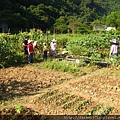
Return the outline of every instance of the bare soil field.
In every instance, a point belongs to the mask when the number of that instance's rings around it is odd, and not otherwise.
[[[52,70],[44,69],[40,67],[36,67],[33,65],[26,65],[22,66],[16,67],[11,67],[3,69],[0,69],[0,115],[12,115],[15,119],[16,115],[42,115],[43,120],[47,119],[43,115],[120,115],[120,72],[119,67],[115,68],[104,68],[98,69],[92,72],[88,69],[83,67],[84,71],[88,71],[86,75],[78,76],[73,75],[75,74],[70,74],[63,72]],[[34,119],[39,119],[38,117]],[[22,119],[24,118],[19,118]]]

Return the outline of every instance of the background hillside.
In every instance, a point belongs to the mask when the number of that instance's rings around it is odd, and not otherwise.
[[[120,4],[120,0],[78,0],[50,0],[5,0],[3,1],[1,0],[0,9],[0,23],[4,23],[8,24],[9,28],[11,28],[11,30],[16,32],[22,29],[24,32],[27,29],[33,28],[33,27],[42,29],[43,30],[49,29],[49,30],[53,31],[53,28],[56,28],[57,32],[61,32],[63,33],[67,32],[67,31],[69,27],[69,30],[75,33],[76,31],[79,32],[89,32],[92,28],[93,23],[99,24],[103,24],[111,26],[115,26],[119,31],[120,27],[120,10],[119,12]]]

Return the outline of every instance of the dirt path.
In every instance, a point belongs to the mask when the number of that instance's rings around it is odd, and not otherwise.
[[[78,77],[71,74],[50,70],[46,70],[41,68],[36,68],[32,65],[28,65],[28,66],[17,67],[13,67],[5,69],[0,69],[0,102],[1,100],[0,108],[10,107],[15,105],[19,103],[40,113],[41,114],[84,114],[100,103],[114,107],[114,110],[108,114],[119,114],[120,112],[120,108],[117,106],[120,106],[120,75],[120,71],[117,71],[113,73],[114,69],[109,68],[105,68],[94,71],[92,74],[88,74],[84,76]],[[87,101],[86,107],[84,107],[80,108],[83,110],[77,110],[75,111],[77,105],[78,105],[83,102],[86,103],[83,101]],[[47,97],[40,98],[43,94],[43,96],[51,91],[55,91],[56,90],[58,91],[53,94],[49,94]],[[65,107],[68,103],[73,106],[66,109]],[[81,101],[76,99],[78,97],[82,97]],[[67,101],[64,101],[63,98],[67,98]],[[58,94],[62,93],[62,95]],[[78,101],[76,102],[73,101]]]

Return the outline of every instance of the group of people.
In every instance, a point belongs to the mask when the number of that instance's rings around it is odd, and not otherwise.
[[[33,63],[34,49],[37,48],[39,49],[37,45],[37,41],[36,41],[33,43],[32,44],[33,41],[29,39],[29,36],[26,36],[24,42],[23,40],[24,53],[25,57],[25,61],[28,63]],[[50,44],[49,54],[52,59],[53,57],[54,59],[56,50],[57,44],[57,40],[53,39]],[[46,43],[43,43],[43,60],[47,60],[48,55],[48,51]]]
[[[24,49],[25,61],[29,62],[27,63],[32,63],[33,62],[34,50],[36,47],[37,49],[37,42],[36,40],[33,44],[32,42],[33,41],[29,39],[29,36],[26,36],[24,41],[23,42]],[[55,54],[57,45],[57,41],[54,39],[53,39],[50,44],[50,49],[46,49],[48,48],[47,47],[46,43],[43,43],[43,60],[47,60],[48,54],[48,50],[49,50],[50,59],[51,58],[55,58]],[[110,57],[117,56],[118,56],[118,50],[119,42],[115,39],[111,39],[113,40],[110,40],[111,45],[110,50]]]

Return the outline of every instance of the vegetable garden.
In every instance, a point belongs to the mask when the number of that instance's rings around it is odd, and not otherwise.
[[[120,75],[119,56],[112,61],[109,57],[109,53],[110,45],[109,41],[113,38],[118,39],[118,35],[117,31],[113,36],[111,33],[105,33],[107,34],[100,33],[85,35],[74,35],[70,34],[62,35],[51,35],[50,32],[44,33],[40,30],[33,29],[29,32],[21,32],[18,34],[12,35],[0,34],[0,48],[1,46],[0,56],[0,115],[12,115],[10,116],[5,116],[14,119],[20,118],[20,114],[25,120],[28,115],[38,115],[44,120],[48,119],[53,116],[46,116],[49,115],[97,115],[101,116],[112,115],[116,115],[120,114],[120,94],[120,81],[119,79]],[[39,50],[41,55],[36,55],[34,64],[25,64],[23,59],[22,42],[27,34],[34,41],[38,40]],[[54,37],[57,39],[57,53],[64,51],[68,51],[68,54],[62,59],[57,58],[53,60],[49,59],[46,61],[42,61],[42,45],[43,41],[47,43],[47,47],[49,48],[50,42]],[[89,63],[82,61],[78,64],[74,61],[65,61],[70,56],[75,59],[79,59],[86,58],[90,60]],[[95,61],[102,61],[109,62],[110,66],[103,68],[95,64]]]
[[[114,38],[118,39],[119,32],[114,33],[114,35],[111,35],[111,33],[107,33],[105,34],[101,33],[84,35],[80,34],[74,35],[72,34],[58,35],[57,34],[51,35],[49,30],[45,33],[44,33],[40,30],[31,29],[30,32],[20,32],[17,34],[12,35],[8,35],[3,33],[0,35],[0,48],[1,46],[0,58],[3,58],[1,59],[0,60],[0,66],[7,66],[18,63],[21,64],[23,63],[23,59],[22,44],[23,41],[25,36],[28,35],[30,36],[30,40],[31,39],[34,41],[38,41],[39,49],[42,54],[42,43],[45,42],[47,43],[47,46],[49,50],[50,41],[55,37],[57,40],[57,52],[62,52],[60,51],[66,50],[70,53],[68,54],[74,56],[74,58],[88,57],[92,60],[90,61],[99,60],[107,60],[109,57],[109,53],[110,45],[109,41]],[[40,59],[39,57],[38,59]]]

